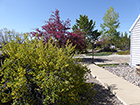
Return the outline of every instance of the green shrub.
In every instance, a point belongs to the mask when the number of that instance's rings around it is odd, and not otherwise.
[[[66,48],[62,49],[63,48],[59,48],[50,41],[44,46],[42,42],[43,37],[39,42],[36,38],[31,40],[31,41],[25,37],[24,43],[20,44],[13,40],[12,40],[2,48],[3,55],[7,55],[8,56],[5,60],[0,71],[0,75],[2,78],[0,81],[0,99],[3,104],[12,100],[12,104],[15,105],[21,104],[32,105],[42,105],[40,104],[48,105],[52,104],[61,105],[65,104],[70,105],[76,105],[83,104],[88,101],[86,99],[83,103],[81,100],[83,95],[88,92],[89,89],[90,91],[90,84],[85,83],[86,79],[84,78],[85,74],[85,73],[90,72],[87,68],[87,67],[80,64],[74,63],[76,62],[74,58],[72,57],[74,48],[71,44],[69,46],[67,42]],[[19,39],[17,38],[17,40],[21,40]]]
[[[117,53],[117,54],[122,55],[129,55],[130,53],[130,51],[120,51],[118,52]]]

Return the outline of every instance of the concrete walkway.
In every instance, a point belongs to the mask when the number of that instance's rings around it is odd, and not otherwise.
[[[96,77],[104,86],[112,91],[125,105],[140,105],[140,88],[134,85],[119,77],[113,74],[108,71],[104,70],[104,69],[97,66],[93,64],[89,64],[88,67],[90,68],[91,72],[91,74],[95,77],[96,75]]]

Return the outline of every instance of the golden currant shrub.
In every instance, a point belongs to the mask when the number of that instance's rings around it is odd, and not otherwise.
[[[90,72],[88,68],[86,66],[82,66],[81,64],[76,63],[76,59],[73,56],[74,47],[72,47],[72,44],[67,43],[65,48],[59,48],[55,43],[50,40],[49,42],[44,45],[43,41],[43,37],[42,39],[38,41],[35,37],[35,39],[28,40],[27,35],[24,36],[25,39],[23,43],[19,43],[18,44],[16,40],[10,40],[10,42],[5,45],[2,49],[3,55],[5,55],[9,57],[5,58],[4,62],[0,70],[0,76],[2,77],[0,81],[0,99],[3,104],[12,100],[12,104],[15,105],[19,104],[28,105],[43,105],[41,104],[48,105],[52,104],[61,105],[65,104],[70,105],[78,104],[82,104],[85,103],[81,101],[81,96],[85,93],[90,89],[90,85],[84,82],[87,80],[84,77],[85,74]],[[17,38],[18,41],[21,38]]]

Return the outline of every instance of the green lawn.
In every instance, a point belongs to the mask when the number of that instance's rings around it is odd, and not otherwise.
[[[125,66],[123,65],[129,66],[129,64],[127,63],[122,63],[118,64],[102,64],[96,65],[100,67],[107,66],[123,66],[121,65]]]
[[[100,67],[107,66],[118,66],[118,64],[99,64],[98,66]]]
[[[94,53],[94,56],[107,56],[112,54],[112,52],[102,52],[98,53]],[[87,53],[89,54],[85,54],[88,56],[92,56],[92,53]]]
[[[129,55],[130,53],[130,51],[119,51],[121,52],[117,52],[117,54],[122,55]]]

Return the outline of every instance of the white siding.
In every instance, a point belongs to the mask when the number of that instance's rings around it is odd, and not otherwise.
[[[131,49],[130,53],[131,53],[130,61],[130,65],[135,67],[137,65],[135,64],[140,64],[140,17],[137,22],[135,24],[131,31]]]

